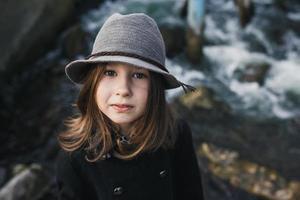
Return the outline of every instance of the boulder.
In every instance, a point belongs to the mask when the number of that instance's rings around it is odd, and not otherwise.
[[[204,142],[197,150],[201,165],[202,171],[211,173],[215,176],[225,181],[227,181],[233,186],[248,192],[249,194],[265,197],[262,199],[287,200],[299,199],[300,191],[300,181],[288,181],[277,173],[276,171],[249,161],[239,159],[238,153],[227,149],[218,147]],[[224,191],[225,194],[230,193],[233,197],[236,191],[232,194],[231,191]],[[209,192],[218,192],[213,187]],[[216,186],[222,185],[221,180]],[[244,199],[246,198],[241,196],[237,199]],[[216,198],[207,198],[211,200]]]
[[[7,169],[3,167],[0,167],[0,189],[5,182],[7,177]]]
[[[12,70],[11,68],[17,68],[33,61],[38,57],[45,53],[49,45],[54,45],[53,41],[57,34],[64,26],[71,16],[74,8],[73,0],[66,0],[62,1],[56,0],[34,0],[22,1],[12,0],[10,1],[1,1],[0,4],[1,9],[0,18],[1,35],[0,42],[1,46],[0,61],[0,71],[7,70],[7,69]]]
[[[300,158],[299,154],[300,150],[300,135],[298,134],[300,130],[300,122],[299,118],[282,120],[283,119],[268,119],[262,120],[252,117],[245,116],[234,112],[229,109],[223,109],[228,106],[211,106],[212,103],[200,104],[201,98],[191,98],[188,94],[174,100],[172,105],[177,112],[191,124],[195,139],[199,143],[204,142],[208,142],[219,146],[237,151],[240,155],[241,159],[245,159],[271,168],[278,171],[284,177],[288,179],[293,179],[300,180]]]
[[[239,81],[244,82],[256,82],[260,85],[263,85],[264,83],[265,78],[270,68],[271,67],[269,63],[265,62],[257,62],[253,61],[248,63],[242,64],[243,65],[242,67],[235,70],[234,72],[234,76],[236,76]]]
[[[43,192],[45,190],[49,183],[49,178],[46,174],[41,166],[36,164],[32,164],[32,165],[22,171],[12,178],[0,191],[0,199],[3,200],[33,200],[38,199],[38,198]]]
[[[250,22],[252,17],[253,17],[254,13],[254,6],[252,1],[250,0],[234,0],[234,4],[235,3],[239,13],[239,18],[240,24],[243,28],[244,27]]]
[[[268,52],[268,48],[264,42],[254,34],[250,32],[246,32],[246,31],[241,33],[241,38],[247,45],[247,49],[251,52],[257,52],[265,54]]]
[[[166,22],[162,24],[159,24],[159,27],[165,42],[166,49],[166,53],[167,57],[173,57],[178,54],[182,52],[183,52],[183,48],[185,45],[185,29],[183,24],[179,23],[172,23]]]
[[[191,28],[187,28],[186,33],[186,55],[190,62],[194,64],[200,63],[203,57],[203,49],[202,51],[204,41],[203,40],[203,34],[204,24],[201,29],[201,31],[200,35],[196,34]]]
[[[209,110],[216,109],[224,111],[226,111],[230,108],[225,104],[221,102],[221,101],[217,99],[214,91],[210,88],[203,86],[198,86],[196,91],[194,92],[189,93],[183,96],[179,97],[179,101],[189,109],[191,110],[195,108],[200,108],[204,110]]]
[[[75,24],[64,32],[62,38],[62,51],[65,56],[69,59],[72,60],[76,58],[76,56],[81,55],[79,54],[86,55],[87,55],[88,46],[86,41],[87,37],[88,34],[85,32],[80,24]]]

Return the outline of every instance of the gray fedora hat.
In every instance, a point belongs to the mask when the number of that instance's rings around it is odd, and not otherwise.
[[[92,63],[122,62],[133,65],[138,67],[142,67],[154,72],[159,73],[165,78],[165,88],[168,89],[176,88],[182,86],[184,90],[188,89],[192,90],[194,88],[179,81],[172,75],[168,71],[165,66],[165,45],[161,34],[155,21],[147,15],[142,13],[136,13],[124,15],[117,13],[115,13],[107,19],[98,33],[94,42],[92,52],[86,59],[76,60],[68,64],[65,68],[66,75],[73,83],[81,84]]]

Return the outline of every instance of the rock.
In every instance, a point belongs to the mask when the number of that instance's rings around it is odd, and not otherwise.
[[[190,98],[189,104],[180,99],[185,97],[179,97],[173,101],[172,106],[180,115],[188,121],[191,126],[196,142],[208,142],[222,147],[231,149],[238,152],[241,158],[269,167],[277,171],[285,178],[290,179],[300,180],[300,173],[299,169],[300,165],[300,135],[298,134],[300,130],[300,125],[299,120],[295,119],[282,120],[280,119],[267,119],[263,120],[241,115],[233,112],[220,106],[212,107],[210,103],[205,103],[206,108],[213,108],[211,109],[204,109],[201,104],[198,103],[199,98]]]
[[[7,172],[6,168],[2,167],[0,167],[0,189],[6,180],[7,176]]]
[[[221,179],[208,172],[202,175],[202,181],[205,192],[204,191],[205,197],[205,199],[210,200],[208,199],[215,200],[265,200],[265,198],[261,198],[247,192],[243,190],[233,186],[227,181]]]
[[[32,164],[30,167],[24,170],[11,179],[0,191],[0,199],[3,200],[33,200],[40,196],[49,184],[49,178],[46,174],[41,166],[36,164]]]
[[[5,80],[0,78],[0,82],[3,87],[3,93],[0,97],[0,102],[2,106],[0,110],[0,117],[3,124],[0,136],[0,141],[7,141],[0,146],[0,155],[2,163],[9,163],[13,160],[22,160],[22,162],[32,162],[33,156],[35,161],[40,160],[44,158],[47,141],[54,135],[69,111],[63,110],[74,101],[74,96],[76,88],[70,89],[71,83],[67,79],[64,72],[64,68],[66,64],[66,59],[63,61],[60,49],[48,53],[33,64],[27,66],[23,65],[16,65],[15,68],[11,68],[12,73],[6,74],[7,73],[0,74],[0,76],[5,75]],[[39,23],[38,25],[43,27],[41,33],[46,30],[51,32],[54,30],[48,30],[52,24],[45,19],[36,19]],[[80,44],[72,46],[71,41],[67,41],[68,47],[66,51],[71,56],[76,53],[76,49],[81,49]],[[35,3],[38,4],[46,4],[45,12],[51,13],[57,11],[47,11],[51,8],[55,10],[55,6],[51,7],[52,3],[48,3],[44,0]],[[38,14],[47,19],[47,15],[38,12],[42,11],[31,11]],[[58,13],[62,8],[61,7],[70,0],[59,4]],[[49,157],[54,151],[52,146],[49,147]],[[76,33],[76,26],[74,26],[70,34],[71,35]],[[13,6],[22,7],[25,2],[20,3]],[[62,95],[70,92],[73,89],[73,95]],[[49,19],[51,22],[58,17],[51,16],[53,20]],[[37,39],[33,42],[43,43]],[[12,6],[8,2],[6,7]],[[29,16],[24,16],[24,18],[28,17],[30,19],[30,13]],[[16,152],[21,150],[22,154]],[[20,38],[28,35],[21,35]],[[90,1],[81,1],[86,3]],[[39,20],[43,20],[42,24]],[[27,3],[30,4],[29,0]],[[37,37],[37,35],[32,36]]]
[[[179,100],[180,102],[190,110],[191,110],[195,109],[193,108],[210,110],[214,109],[227,110],[228,112],[229,108],[229,107],[223,103],[216,99],[215,94],[213,90],[207,87],[203,86],[197,86],[195,92],[191,92],[187,94],[180,97]]]
[[[213,175],[229,182],[231,185],[246,191],[251,194],[263,197],[266,199],[291,200],[296,199],[300,194],[299,187],[300,189],[300,181],[288,181],[281,176],[275,171],[264,166],[251,162],[244,160],[239,159],[238,153],[227,149],[217,147],[217,146],[206,143],[204,143],[198,148],[197,152],[201,161],[202,165],[201,166],[207,171],[211,172]],[[216,199],[214,198],[208,198],[211,199]],[[241,197],[240,199],[245,199]]]
[[[63,120],[70,112],[65,109],[74,101],[74,96],[76,88],[66,88],[66,83],[70,87],[71,83],[66,79],[64,72],[64,65],[54,58],[52,60],[43,60],[39,63],[31,67],[30,74],[24,72],[14,77],[16,85],[12,88],[14,92],[12,96],[13,101],[8,109],[6,108],[2,110],[10,115],[9,122],[2,126],[2,134],[0,134],[1,141],[8,141],[0,146],[0,155],[3,162],[9,162],[12,160],[22,160],[22,162],[32,162],[34,156],[35,161],[41,161],[47,153],[46,150],[47,146],[45,145],[58,129],[59,125],[61,125]],[[49,153],[53,150],[49,147]],[[20,151],[23,153],[16,153]]]
[[[260,85],[263,85],[264,83],[265,78],[270,68],[270,64],[266,62],[258,62],[252,61],[254,62],[244,64],[244,65],[241,70],[241,68],[236,69],[234,72],[234,76],[237,77],[238,80],[242,82],[256,82]]]
[[[202,49],[203,45],[204,42],[202,37],[203,35],[204,24],[202,28],[201,27],[201,31],[200,35],[197,35],[192,29],[188,28],[187,27],[186,34],[186,54],[188,59],[194,64],[200,63],[203,55]]]
[[[187,4],[187,19],[186,40],[186,53],[187,57],[193,64],[197,64],[201,62],[203,54],[202,50],[203,46],[203,39],[205,24],[205,11],[206,1],[202,0],[189,0]]]
[[[249,193],[240,188],[234,186],[227,180],[221,178],[212,173],[211,169],[212,165],[212,164],[196,147],[197,150],[199,165],[201,169],[202,175],[202,180],[204,191],[205,199],[222,200],[257,200],[261,199],[257,197],[252,194]]]
[[[275,5],[279,7],[280,9],[285,10],[286,8],[285,1],[283,0],[274,0]]]
[[[98,6],[105,1],[101,0],[73,0],[75,5],[76,12],[75,15],[78,16],[79,16],[86,13],[86,11],[97,7]]]
[[[173,57],[178,54],[182,52],[185,45],[185,32],[184,25],[180,23],[176,23],[164,22],[166,23],[159,24],[159,27],[165,42],[166,49],[166,53],[167,57]]]
[[[19,174],[23,171],[27,169],[27,165],[23,164],[18,164],[14,166],[12,172],[14,176],[18,175]]]
[[[254,13],[254,6],[252,1],[250,0],[234,0],[235,3],[238,9],[239,14],[239,18],[240,24],[243,28],[244,27],[250,22],[252,17],[253,17]]]
[[[283,0],[273,0],[273,1],[275,5],[276,6],[284,11],[290,11],[295,9],[296,7],[297,9],[297,3],[299,6],[299,1],[297,0],[291,0],[287,1]]]
[[[53,45],[53,41],[57,34],[70,18],[70,17],[73,12],[73,0],[67,0],[63,1],[55,0],[34,0],[22,1],[13,0],[9,1],[1,1],[0,5],[2,9],[0,16],[0,28],[2,26],[0,42],[2,50],[0,54],[0,71],[2,71],[12,67],[14,68],[23,65],[17,65],[21,63],[29,63],[35,60],[39,56],[45,53],[47,46]]]
[[[292,106],[299,106],[300,104],[299,91],[292,90],[289,90],[285,91],[285,93],[286,97]]]
[[[251,52],[257,52],[265,54],[269,51],[265,45],[262,40],[260,40],[257,36],[252,33],[246,32],[242,32],[241,35],[242,40],[247,44],[247,49]]]
[[[180,17],[185,18],[187,15],[187,8],[188,0],[181,0],[183,1],[179,1],[177,2],[179,6],[178,7],[180,15]]]
[[[64,55],[68,58],[72,60],[77,56],[81,54],[84,55],[86,55],[88,50],[86,38],[87,34],[80,25],[81,24],[76,24],[63,33],[62,40],[62,50]]]

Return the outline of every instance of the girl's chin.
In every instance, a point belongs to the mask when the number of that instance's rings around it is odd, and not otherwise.
[[[129,116],[109,116],[107,117],[116,124],[118,124],[122,129],[125,128],[129,128],[133,123],[139,119],[140,119],[141,116],[137,117],[138,116],[127,117]]]
[[[121,125],[129,125],[131,124],[139,118],[140,117],[132,116],[128,116],[125,115],[121,116],[113,116],[109,117],[113,122],[118,124]]]
[[[115,119],[117,120],[111,119],[113,122],[121,126],[121,127],[125,127],[130,126],[133,122],[135,120],[130,120],[126,121],[123,119],[124,120],[119,120]]]

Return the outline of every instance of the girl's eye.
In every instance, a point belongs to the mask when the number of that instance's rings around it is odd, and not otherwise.
[[[145,74],[141,73],[135,73],[134,72],[133,77],[138,79],[142,79],[147,77]]]
[[[116,72],[112,70],[106,70],[104,73],[105,76],[116,76]]]

